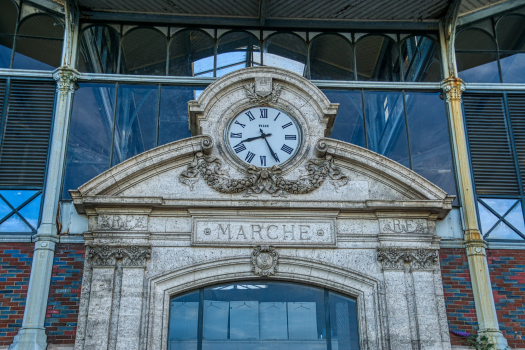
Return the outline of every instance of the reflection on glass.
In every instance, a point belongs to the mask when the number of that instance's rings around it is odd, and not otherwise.
[[[79,44],[78,63],[78,70],[82,72],[95,73],[116,73],[120,43],[119,35],[113,28],[105,26],[93,26],[83,31]]]
[[[366,147],[364,129],[362,101],[362,96],[360,91],[323,90],[324,93],[332,103],[338,103],[340,104],[330,137],[336,139],[354,144],[362,147]]]
[[[0,195],[12,206],[16,209],[19,209],[20,206],[38,192],[34,190],[0,190]]]
[[[105,84],[92,84],[80,83],[79,88],[75,93],[73,104],[69,136],[64,184],[62,197],[65,199],[70,198],[68,190],[77,188],[81,185],[109,168],[110,159],[111,141],[113,126],[115,98],[115,85]]]
[[[256,301],[230,301],[230,339],[259,339],[259,303]]]
[[[260,45],[258,39],[252,34],[245,32],[230,32],[221,37],[218,44],[217,51],[217,76],[219,77],[236,70],[248,67],[260,65],[261,59]]]
[[[210,35],[202,31],[196,30],[182,30],[174,35],[169,46],[169,69],[168,74],[175,76],[192,76],[213,77],[214,63],[214,42]]]
[[[331,326],[332,348],[334,350],[338,349],[353,350],[359,350],[359,345],[356,302],[352,299],[330,292],[329,296],[330,304],[330,320]]]
[[[296,73],[303,76],[306,63],[307,51],[305,42],[299,37],[290,33],[280,33],[271,36],[266,39],[264,43],[263,60],[264,65],[282,68]]]
[[[113,144],[113,149],[112,166],[156,146],[156,142],[159,90],[158,86],[144,86],[120,85],[118,93],[118,104],[115,122],[115,128]]]
[[[38,226],[38,221],[40,212],[41,198],[41,194],[37,195],[38,191],[32,190],[0,190],[0,232],[8,233],[22,233],[35,232]],[[15,213],[17,209],[19,213]]]
[[[11,216],[5,221],[0,224],[0,232],[3,233],[29,233],[33,232],[31,228],[22,220],[18,214],[15,214]]]
[[[61,21],[52,16],[40,14],[30,16],[23,20],[20,24],[16,41],[13,68],[20,69],[53,70],[60,65],[61,60],[63,33],[63,25]]]
[[[497,223],[499,219],[485,207],[482,203],[478,202],[478,208],[481,225],[481,229],[483,234],[484,234],[488,233],[493,226]]]
[[[394,92],[371,92],[365,91],[365,112],[367,124],[368,142],[369,149],[396,161],[405,166],[410,167],[408,148],[402,93]]]
[[[12,210],[7,204],[4,200],[0,199],[0,221],[5,218],[5,216],[11,213],[12,211]]]
[[[310,53],[310,71],[311,79],[318,80],[354,80],[353,51],[351,46],[348,40],[338,35],[332,35],[320,35],[313,40]]]
[[[259,306],[260,322],[260,339],[288,339],[287,307],[286,302],[260,302]]]
[[[138,28],[127,33],[123,39],[121,63],[121,74],[154,75],[166,75],[166,64],[167,42],[165,35],[156,29],[148,28]]]
[[[439,93],[407,93],[405,94],[406,101],[407,117],[410,142],[412,165],[412,169],[416,172],[441,188],[449,194],[456,195],[455,177],[453,169],[452,154],[450,143],[447,118],[444,101],[440,99]]]
[[[296,339],[300,340],[313,339],[317,339],[317,325],[316,302],[287,302],[288,310],[288,327],[289,339]]]
[[[456,55],[458,74],[461,79],[467,82],[486,83],[499,83],[500,81],[498,69],[497,58],[496,52],[457,52]]]
[[[515,240],[523,240],[523,238],[512,229],[503,222],[500,222],[490,233],[488,237],[488,239],[492,239]]]
[[[214,339],[228,339],[229,302],[225,301],[204,300],[203,313],[203,338],[211,340]]]
[[[518,203],[505,217],[506,220],[517,229],[522,233],[525,234],[525,226],[523,214],[522,207],[521,203]]]
[[[158,144],[161,145],[174,141],[189,137],[191,136],[189,129],[187,110],[187,101],[196,99],[198,97],[196,92],[201,90],[196,90],[197,88],[189,86],[163,86],[161,89],[160,112],[159,133],[159,140]]]
[[[19,212],[20,215],[31,225],[33,229],[37,230],[41,203],[41,195],[40,195],[35,198],[28,204],[23,207]]]
[[[169,333],[168,338],[168,350],[193,350],[197,349],[198,326],[199,304],[199,292],[195,292],[183,296],[172,299],[170,305]]]
[[[517,200],[515,199],[505,199],[485,198],[481,198],[485,204],[486,204],[493,210],[498,214],[501,216],[503,216],[516,204]]]
[[[428,38],[420,36],[413,36],[404,40],[401,46],[401,52],[404,69],[404,77],[405,81],[420,82],[440,81],[441,79],[439,57],[437,47],[434,41]]]
[[[358,41],[356,47],[356,60],[358,80],[391,81],[400,81],[400,75],[399,52],[394,41],[388,37],[371,35],[363,38]]]
[[[500,62],[502,77],[504,83],[525,83],[525,53],[505,53],[500,55]]]

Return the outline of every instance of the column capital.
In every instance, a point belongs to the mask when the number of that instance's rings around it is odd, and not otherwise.
[[[86,256],[88,262],[91,266],[106,267],[116,266],[118,260],[122,260],[122,265],[128,267],[146,267],[146,262],[151,256],[151,246],[135,246],[137,245],[121,246],[95,245],[87,245],[88,249]]]
[[[461,100],[462,93],[466,90],[466,85],[460,78],[450,77],[445,79],[441,83],[441,88],[446,95],[446,98],[448,102],[455,100]]]
[[[377,251],[377,260],[381,262],[383,269],[404,269],[405,263],[409,264],[411,270],[433,270],[437,268],[437,263],[439,259],[438,253],[436,249],[410,249],[388,248],[379,248]]]
[[[67,66],[63,66],[56,69],[53,73],[53,77],[57,83],[57,92],[61,92],[65,93],[69,92],[73,93],[77,87],[76,81],[80,78],[80,73],[76,70]]]

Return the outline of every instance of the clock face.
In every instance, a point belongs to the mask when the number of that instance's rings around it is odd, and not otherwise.
[[[225,138],[232,154],[245,164],[254,165],[258,167],[265,168],[284,163],[293,157],[297,152],[300,146],[301,138],[301,132],[296,120],[280,110],[268,107],[255,107],[244,111],[232,119],[226,131]]]

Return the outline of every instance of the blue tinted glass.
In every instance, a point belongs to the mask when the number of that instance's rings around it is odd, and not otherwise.
[[[399,51],[394,40],[386,36],[372,35],[359,39],[356,45],[356,63],[358,80],[367,81],[367,80],[378,81],[400,81],[400,75]]]
[[[0,68],[10,68],[10,64],[11,60],[12,52],[13,37],[9,35],[0,35]]]
[[[525,83],[525,53],[514,53],[512,54],[502,54],[500,57],[500,62],[502,74],[503,82],[506,83]]]
[[[83,31],[79,44],[78,61],[78,70],[82,72],[97,73],[117,73],[117,65],[120,47],[120,39],[118,34],[113,28],[105,26],[92,26]]]
[[[258,39],[252,34],[245,32],[230,32],[221,37],[217,49],[217,76],[221,76],[236,70],[256,65],[260,65],[261,59],[260,45]]]
[[[77,188],[86,182],[109,168],[111,144],[113,125],[115,97],[115,84],[89,84],[81,83],[75,93],[70,126],[65,175],[62,197],[66,199],[70,198],[68,190]]]
[[[14,214],[1,224],[0,225],[0,232],[5,233],[14,233],[18,232],[23,233],[31,233],[32,231],[22,220],[17,214]]]
[[[513,208],[510,213],[505,216],[505,219],[512,225],[522,233],[525,234],[525,225],[521,203],[517,203],[519,204]]]
[[[214,64],[214,51],[215,43],[213,39],[208,33],[198,30],[182,30],[173,35],[169,48],[169,70],[167,74],[177,76],[213,76]]]
[[[168,346],[168,350],[183,349],[196,349],[197,346],[198,328],[199,296],[199,292],[194,292],[171,300],[170,307],[169,335]]]
[[[12,210],[4,201],[0,199],[0,220],[1,220],[8,214],[12,212]]]
[[[41,195],[39,195],[28,204],[24,206],[20,211],[19,209],[19,213],[35,230],[38,226],[38,221],[40,212],[41,200]]]
[[[517,233],[503,222],[501,222],[492,230],[487,238],[490,239],[511,240],[523,240],[523,238]]]
[[[158,86],[131,86],[121,85],[118,91],[118,106],[116,118],[113,146],[113,154],[112,165],[116,165],[125,160],[150,149],[156,146],[157,120],[159,90]]]
[[[185,138],[190,137],[187,109],[187,101],[196,99],[198,97],[196,93],[198,88],[189,86],[163,86],[161,89],[160,114],[159,139],[159,146],[167,143]]]
[[[483,234],[485,234],[490,231],[490,230],[498,221],[499,220],[497,216],[496,216],[485,207],[482,203],[478,202],[478,206],[479,216],[481,224],[481,229]]]
[[[332,341],[332,349],[359,350],[359,345],[357,315],[356,301],[331,292],[329,293],[330,307],[330,318]]]
[[[35,38],[17,37],[13,65],[14,69],[48,70],[53,70],[60,65],[62,49],[62,40],[50,39]]]
[[[404,40],[401,45],[401,52],[404,69],[404,77],[405,81],[440,81],[441,79],[439,53],[436,45],[434,41],[428,38],[420,36],[413,36]]]
[[[304,74],[304,70],[306,63],[307,52],[306,45],[302,39],[294,34],[286,33],[281,33],[279,34],[273,35],[265,40],[263,54],[263,61],[264,65],[282,68],[296,73],[302,76]]]
[[[365,113],[366,117],[369,149],[394,160],[405,166],[409,167],[409,160],[408,149],[402,93],[394,92],[365,92]]]
[[[485,198],[481,198],[485,203],[487,205],[498,214],[502,216],[504,216],[511,207],[513,207],[517,200],[515,199],[507,199]]]
[[[362,96],[360,91],[350,91],[322,90],[332,103],[338,103],[340,104],[330,137],[336,139],[351,143],[362,147],[366,147],[364,131]]]
[[[457,52],[456,54],[458,74],[460,78],[466,82],[483,83],[499,83],[500,81],[497,60],[497,54],[494,52]]]
[[[451,150],[447,118],[444,101],[440,99],[439,93],[406,93],[406,103],[408,126],[413,170],[438,186],[451,195],[456,195],[456,189]]]
[[[0,190],[0,194],[14,207],[17,208],[26,201],[38,191],[32,190]]]

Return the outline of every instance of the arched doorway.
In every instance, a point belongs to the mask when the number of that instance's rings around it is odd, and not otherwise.
[[[327,289],[301,284],[273,281],[249,280],[205,287],[172,297],[170,301],[170,311],[168,345],[168,350],[205,349],[211,350],[234,349],[247,349],[327,350],[359,350],[356,300]]]

